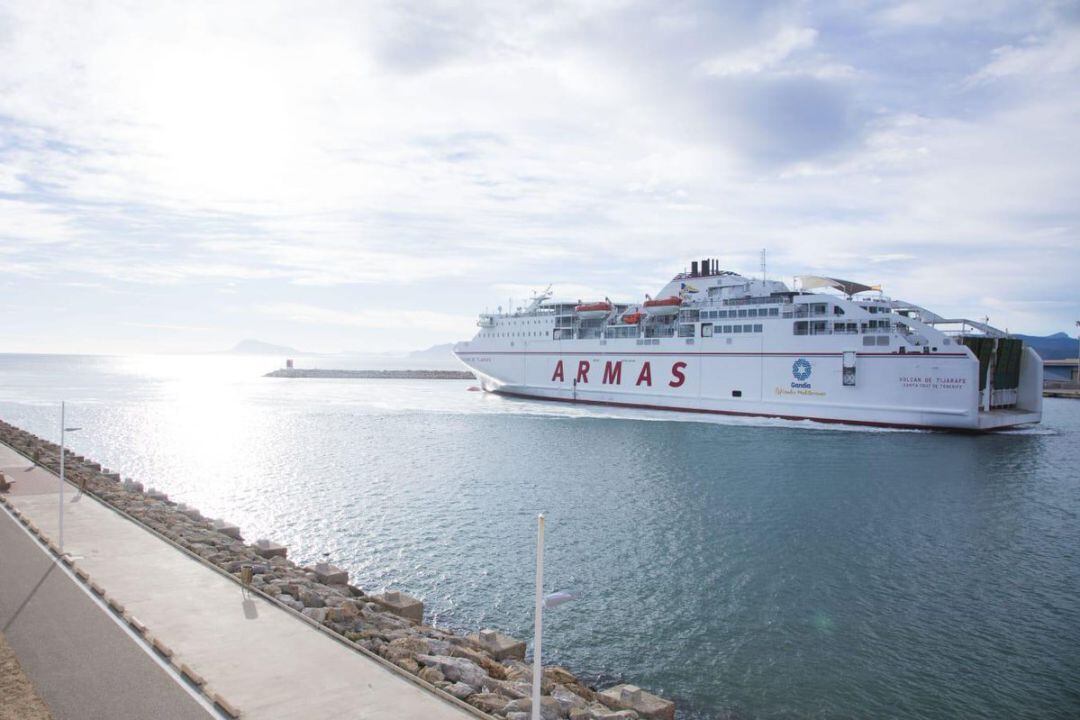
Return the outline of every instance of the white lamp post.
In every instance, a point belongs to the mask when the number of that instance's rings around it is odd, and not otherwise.
[[[554,608],[572,600],[578,599],[578,595],[572,592],[560,591],[547,595],[543,595],[543,563],[545,518],[543,514],[538,514],[538,521],[535,611],[532,701],[531,720],[540,720],[541,716],[542,660],[542,619],[544,610]]]
[[[544,600],[543,589],[543,559],[545,518],[541,512],[538,516],[538,527],[536,565],[536,578],[535,609],[533,679],[531,716],[531,720],[540,720],[540,707],[542,676],[542,617]]]
[[[61,409],[60,440],[60,462],[59,485],[59,522],[58,543],[61,555],[64,555],[64,535],[63,531],[64,505],[65,465],[65,433],[79,430],[81,428],[75,427],[66,427],[65,420],[65,403],[61,402]]]

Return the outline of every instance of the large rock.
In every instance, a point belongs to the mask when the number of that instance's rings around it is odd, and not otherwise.
[[[362,621],[366,623],[374,626],[384,631],[389,631],[397,629],[404,630],[411,627],[411,623],[388,612],[384,612],[382,607],[374,603],[367,603],[361,610]]]
[[[485,651],[495,660],[515,659],[523,660],[525,656],[526,646],[525,642],[509,636],[492,629],[483,629],[477,634],[468,636],[468,638]]]
[[[306,607],[300,612],[307,617],[321,624],[326,620],[327,610],[324,608]]]
[[[417,637],[404,637],[392,640],[388,646],[388,652],[393,655],[402,656],[413,656],[430,653],[430,649],[428,643],[425,639]]]
[[[418,599],[397,591],[387,591],[383,594],[372,596],[371,599],[383,607],[389,612],[418,624],[423,622],[423,603]]]
[[[674,702],[659,697],[632,685],[626,684],[620,684],[597,693],[597,699],[605,705],[615,710],[633,710],[641,716],[650,720],[674,720],[675,714],[675,706]]]
[[[574,709],[570,711],[569,720],[638,720],[639,717],[637,713],[631,710],[612,710],[599,703],[595,703],[584,709]]]
[[[411,657],[405,657],[401,658],[397,658],[392,661],[394,664],[412,674],[416,674],[419,672],[420,668],[419,664]]]
[[[458,698],[463,700],[477,692],[476,688],[460,681],[458,681],[446,688],[446,692]]]
[[[416,660],[424,665],[436,667],[442,672],[446,679],[452,682],[462,681],[476,688],[481,687],[488,676],[483,669],[468,659],[445,656],[436,656],[420,654],[416,656]]]
[[[485,693],[478,693],[468,697],[466,702],[485,713],[492,714],[501,712],[507,705],[509,701],[507,699],[495,694]]]
[[[578,679],[568,669],[558,666],[545,666],[543,669],[543,676],[545,680],[549,680],[554,684],[572,685],[578,683]]]
[[[486,681],[482,688],[486,692],[490,692],[502,695],[511,700],[529,696],[531,692],[531,686],[526,683],[517,683],[510,681],[503,681],[492,678]]]
[[[525,683],[531,685],[533,673],[532,666],[520,661],[512,660],[504,663],[504,671],[505,679],[515,682]],[[543,694],[549,694],[554,686],[552,679],[544,672],[541,677],[541,689]]]
[[[318,563],[311,568],[319,582],[326,584],[347,584],[348,580],[348,572],[342,569],[328,563]]]
[[[267,539],[258,539],[252,546],[253,550],[262,557],[274,560],[283,559],[287,558],[287,548],[271,541]]]
[[[541,720],[560,720],[562,713],[559,703],[551,697],[542,695],[540,705],[540,714]],[[527,697],[511,701],[504,708],[507,713],[514,712],[524,712],[532,714],[532,697]]]
[[[430,667],[426,666],[419,671],[418,676],[423,680],[433,685],[440,682],[444,681],[445,677],[437,667]]]
[[[295,610],[302,611],[305,609],[304,604],[287,593],[282,593],[277,596],[277,600],[281,603]]]
[[[456,657],[463,657],[475,663],[483,668],[490,675],[498,679],[506,679],[506,671],[503,665],[492,659],[484,652],[465,645],[451,645],[449,655]]]
[[[329,608],[327,614],[328,619],[334,622],[342,623],[349,622],[356,618],[358,613],[354,605],[350,604],[343,604],[338,606]]]
[[[590,702],[586,699],[562,685],[556,685],[551,692],[551,697],[557,701],[563,714],[568,716],[573,709],[583,709],[587,707]]]
[[[303,591],[300,596],[300,599],[306,607],[315,608],[321,608],[325,607],[325,602],[322,596],[312,591]]]

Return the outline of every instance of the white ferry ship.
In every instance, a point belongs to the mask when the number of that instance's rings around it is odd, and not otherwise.
[[[794,290],[778,280],[753,279],[720,269],[715,258],[692,262],[690,271],[676,275],[657,295],[632,304],[600,300],[568,302],[553,301],[550,289],[517,310],[480,315],[476,337],[455,346],[455,355],[476,374],[485,391],[527,398],[667,410],[799,419],[881,426],[986,431],[1040,422],[1042,407],[1042,362],[1033,349],[984,322],[944,318],[917,305],[885,297],[878,288],[833,278],[803,275]]]

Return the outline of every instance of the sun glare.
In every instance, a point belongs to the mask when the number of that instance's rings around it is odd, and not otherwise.
[[[225,48],[179,49],[164,52],[148,67],[141,118],[149,134],[147,148],[153,162],[161,163],[159,176],[185,194],[211,194],[219,199],[240,200],[278,196],[289,183],[298,164],[297,159],[304,149],[304,133],[299,132],[277,61],[258,48],[241,46]]]

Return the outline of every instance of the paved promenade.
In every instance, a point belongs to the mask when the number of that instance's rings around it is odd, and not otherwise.
[[[339,643],[261,597],[244,598],[239,585],[193,559],[86,495],[75,501],[75,490],[69,486],[65,492],[65,551],[75,556],[77,565],[144,624],[150,634],[159,639],[246,718],[333,718],[459,720],[476,716],[445,701],[372,660]],[[0,444],[0,467],[16,484],[8,499],[50,538],[57,537],[57,476],[39,467],[27,471],[29,460]],[[103,685],[118,682],[101,677]]]
[[[54,560],[8,513],[0,509],[0,628],[34,687],[49,707],[55,720],[88,720],[120,718],[158,718],[162,720],[210,720],[213,716],[206,705],[191,695],[94,600]]]

